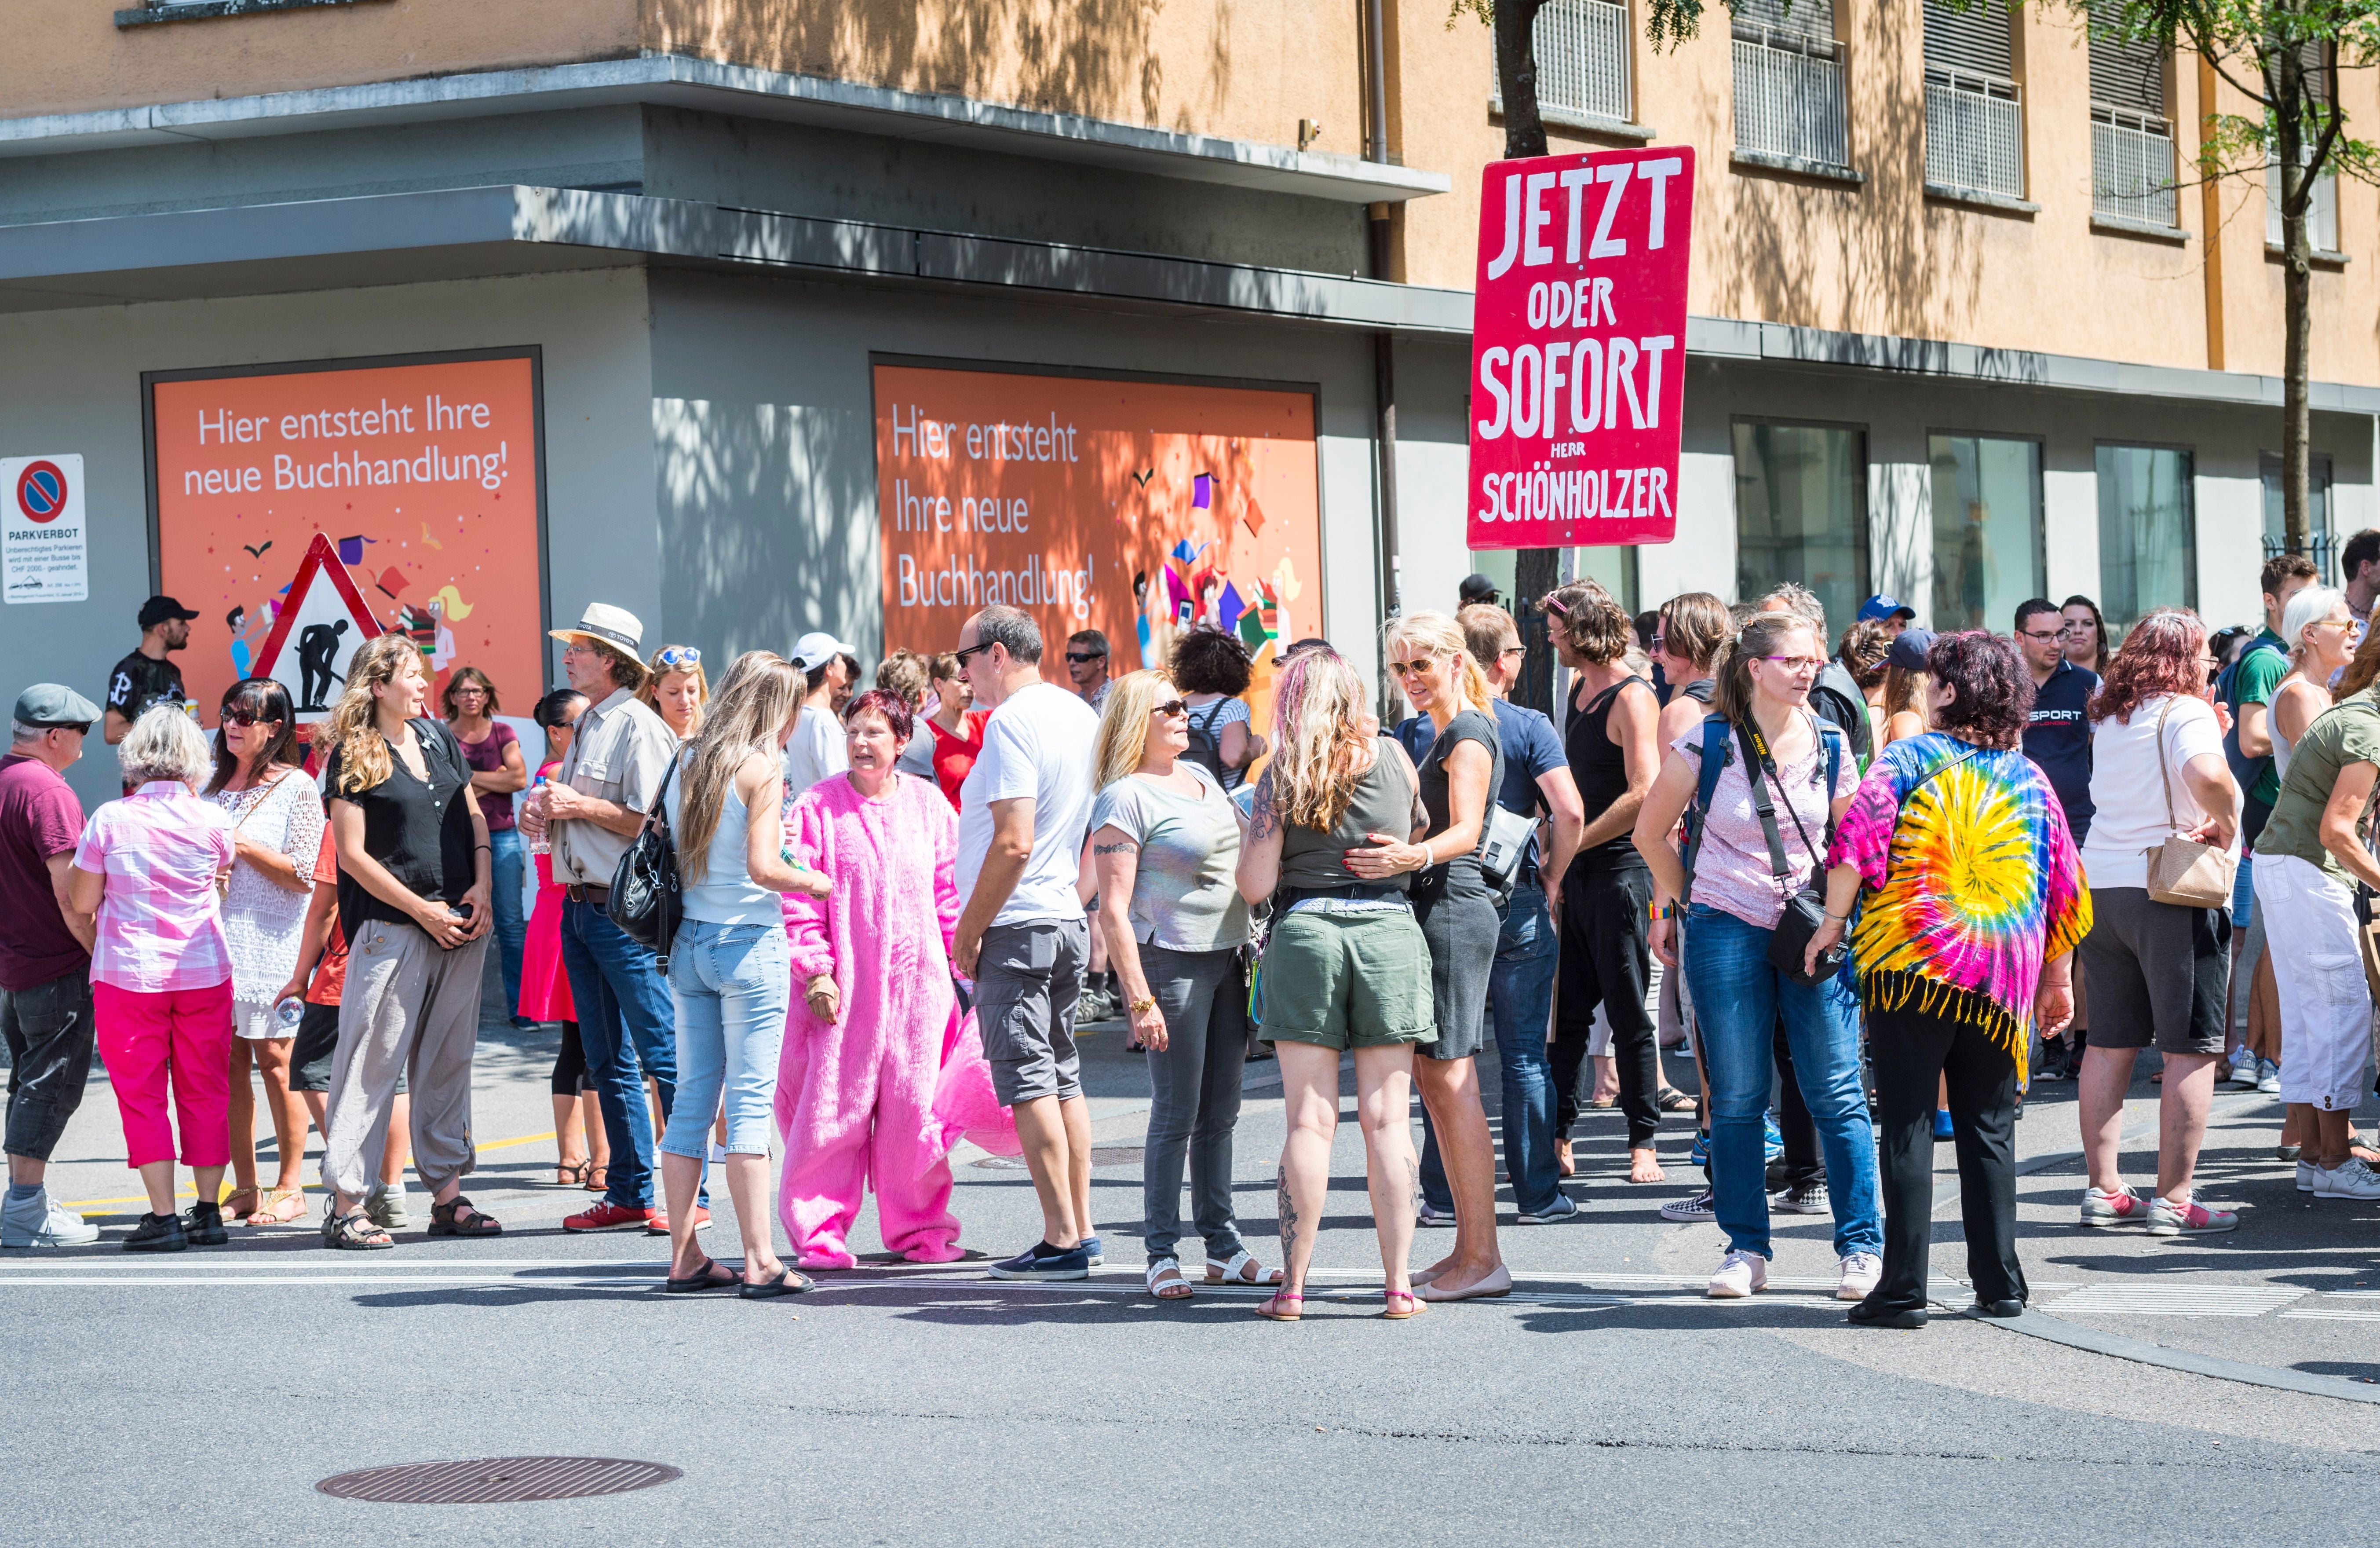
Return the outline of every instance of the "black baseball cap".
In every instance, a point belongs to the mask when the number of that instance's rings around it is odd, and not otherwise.
[[[143,603],[139,615],[139,625],[144,631],[168,620],[192,621],[201,616],[198,611],[184,609],[177,600],[170,596],[155,595]]]
[[[1498,600],[1499,589],[1493,579],[1484,574],[1475,573],[1467,577],[1460,583],[1458,595],[1462,603],[1467,605],[1476,603],[1494,603]]]

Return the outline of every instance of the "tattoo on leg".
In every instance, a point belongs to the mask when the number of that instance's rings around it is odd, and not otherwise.
[[[1416,1215],[1421,1198],[1417,1160],[1409,1156],[1403,1163],[1408,1180],[1407,1194]]]
[[[1286,1264],[1293,1249],[1297,1221],[1297,1216],[1286,1174],[1286,1167],[1282,1165],[1277,1169],[1277,1201],[1283,1260]]]

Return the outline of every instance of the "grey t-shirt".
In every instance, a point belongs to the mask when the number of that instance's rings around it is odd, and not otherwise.
[[[1205,769],[1184,759],[1175,769],[1190,773],[1199,783],[1196,797],[1184,796],[1132,774],[1108,785],[1096,798],[1089,824],[1096,848],[1099,830],[1111,825],[1139,845],[1135,881],[1128,910],[1136,940],[1179,952],[1203,952],[1237,946],[1250,939],[1248,908],[1236,888],[1236,869],[1241,850],[1241,832],[1234,804]]]

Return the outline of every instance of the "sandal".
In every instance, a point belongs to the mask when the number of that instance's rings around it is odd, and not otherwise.
[[[322,1232],[323,1246],[339,1249],[379,1249],[392,1248],[395,1244],[390,1235],[375,1225],[360,1210],[344,1216],[336,1214],[334,1203],[326,1208]]]
[[[1280,1269],[1266,1271],[1253,1254],[1243,1248],[1225,1262],[1208,1257],[1205,1266],[1205,1277],[1208,1284],[1229,1283],[1248,1286],[1276,1286],[1283,1283],[1283,1272]]]
[[[1406,1320],[1420,1314],[1427,1310],[1427,1304],[1411,1290],[1391,1290],[1384,1291],[1384,1310],[1378,1315],[1385,1320]],[[1397,1310],[1400,1300],[1405,1305],[1403,1310]]]
[[[1662,1112],[1693,1113],[1698,1111],[1698,1099],[1673,1088],[1663,1087],[1657,1097],[1657,1104]]]
[[[262,1200],[261,1190],[252,1186],[239,1188],[225,1196],[220,1206],[220,1212],[226,1221],[243,1220],[256,1212]],[[231,1201],[244,1197],[250,1201],[247,1208],[235,1208]]]
[[[592,1162],[583,1160],[577,1163],[557,1162],[554,1187],[568,1188],[585,1188],[592,1169]]]
[[[466,1196],[457,1194],[455,1199],[442,1204],[433,1204],[428,1236],[492,1237],[501,1235],[503,1228],[501,1223],[479,1211]],[[471,1212],[467,1215],[458,1213],[464,1209]]]
[[[1145,1276],[1146,1286],[1151,1297],[1164,1302],[1189,1298],[1194,1293],[1193,1288],[1182,1275],[1177,1259],[1166,1257],[1152,1261],[1148,1264]],[[1209,1279],[1214,1279],[1210,1263]]]
[[[1257,1315],[1269,1321],[1287,1323],[1298,1322],[1302,1317],[1303,1295],[1277,1290],[1254,1309]],[[1293,1309],[1284,1310],[1285,1306]]]
[[[815,1287],[815,1282],[788,1265],[781,1265],[777,1274],[763,1281],[740,1283],[737,1293],[741,1298],[754,1299],[771,1298],[803,1293]]]
[[[584,1191],[601,1194],[608,1191],[608,1166],[589,1164],[590,1169],[583,1185]]]
[[[686,1294],[736,1287],[742,1282],[739,1274],[728,1270],[712,1259],[706,1258],[697,1274],[685,1278],[668,1277],[663,1282],[662,1292],[666,1294]]]
[[[1609,1110],[1615,1106],[1617,1098],[1609,1096],[1596,1096],[1590,1098],[1585,1105],[1590,1109],[1600,1110]]]
[[[300,1220],[308,1211],[303,1197],[303,1183],[285,1188],[276,1187],[262,1194],[262,1207],[249,1213],[244,1222],[249,1225],[289,1224]]]

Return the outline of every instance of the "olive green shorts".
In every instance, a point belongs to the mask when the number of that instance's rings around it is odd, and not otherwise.
[[[1262,961],[1262,1038],[1268,1042],[1298,1042],[1334,1049],[1436,1043],[1429,949],[1412,912],[1330,913],[1308,908],[1289,913],[1272,927]]]

